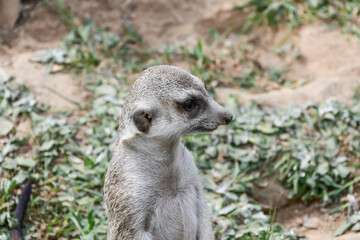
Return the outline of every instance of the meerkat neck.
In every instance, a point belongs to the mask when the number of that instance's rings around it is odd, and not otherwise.
[[[181,142],[181,138],[176,138],[164,141],[159,139],[150,139],[146,137],[141,136],[137,136],[133,138],[121,141],[120,144],[124,146],[128,151],[139,153],[152,159],[161,161],[165,159],[168,161],[171,161],[175,155],[177,150],[185,146]]]

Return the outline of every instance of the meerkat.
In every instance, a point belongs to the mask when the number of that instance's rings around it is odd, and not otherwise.
[[[210,218],[198,174],[196,165],[191,154],[181,142],[181,137],[188,134],[213,131],[220,125],[228,124],[232,119],[232,115],[210,97],[202,80],[177,67],[164,65],[149,67],[140,75],[131,88],[122,110],[118,133],[118,137],[105,179],[104,190],[104,196],[107,208],[108,220],[107,240],[210,240],[214,239]]]

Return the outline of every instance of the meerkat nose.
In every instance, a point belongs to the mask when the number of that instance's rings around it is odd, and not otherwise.
[[[233,115],[229,113],[226,113],[228,114],[224,116],[224,121],[226,125],[230,123],[233,117]]]

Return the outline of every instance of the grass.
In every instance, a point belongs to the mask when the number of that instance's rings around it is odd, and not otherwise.
[[[33,179],[34,187],[25,223],[26,239],[106,239],[106,217],[102,193],[104,177],[116,137],[117,121],[129,87],[128,78],[152,65],[171,62],[180,59],[190,62],[192,72],[202,77],[211,88],[227,84],[216,80],[221,77],[234,80],[243,88],[254,88],[257,79],[264,76],[280,84],[285,84],[282,76],[284,69],[273,67],[265,69],[249,56],[252,47],[236,38],[236,42],[243,47],[225,46],[224,40],[235,37],[229,31],[222,34],[212,31],[210,44],[203,40],[191,47],[168,46],[164,49],[148,49],[132,27],[125,26],[121,37],[98,28],[94,22],[88,21],[82,25],[74,24],[73,15],[56,0],[60,15],[71,29],[58,48],[39,51],[35,54],[50,70],[54,67],[64,73],[86,76],[83,85],[89,96],[89,102],[78,104],[76,111],[52,112],[47,106],[37,103],[31,91],[10,76],[0,73],[0,216],[0,239],[9,239],[9,229],[17,223],[12,217],[23,183],[29,178]],[[255,181],[275,173],[282,184],[289,189],[289,198],[305,201],[320,200],[327,204],[333,203],[338,204],[341,197],[353,193],[359,185],[360,131],[360,103],[356,99],[350,107],[340,102],[332,101],[321,104],[310,103],[303,106],[291,106],[280,108],[251,103],[239,107],[234,98],[230,98],[226,106],[234,115],[234,120],[230,126],[220,128],[212,134],[200,134],[185,138],[184,143],[193,153],[202,176],[207,200],[211,205],[211,215],[216,238],[224,240],[241,239],[273,240],[282,239],[294,240],[302,238],[278,225],[274,220],[275,212],[269,213],[254,199],[253,186]],[[264,22],[268,17],[275,18],[270,25],[276,24],[283,18],[293,21],[298,16],[293,8],[309,2],[278,1],[275,9],[272,1],[251,1],[256,8],[255,13],[262,14],[268,8],[280,11],[268,11]],[[357,230],[359,210],[352,206],[349,201],[333,211],[348,209],[349,221],[338,231],[339,235],[349,229]],[[243,62],[248,70],[240,74],[229,74],[224,67],[224,58],[229,55]],[[16,127],[23,121],[31,121],[30,135],[20,137]],[[288,16],[288,11],[293,11],[294,16]],[[227,50],[225,55],[218,49]],[[347,4],[357,4],[349,0]]]
[[[254,11],[247,20],[243,27],[243,31],[247,31],[250,29],[263,25],[267,25],[274,29],[282,25],[287,25],[293,29],[305,23],[308,23],[316,19],[341,27],[346,31],[359,37],[360,37],[359,21],[360,11],[360,2],[356,0],[345,1],[339,0],[322,0],[318,1],[308,0],[271,0],[267,1],[255,0],[249,0],[248,2],[240,6],[234,8],[238,10],[243,10],[251,7]]]

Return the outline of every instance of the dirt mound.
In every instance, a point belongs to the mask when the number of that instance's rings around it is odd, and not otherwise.
[[[233,0],[218,1],[214,0],[207,1],[205,0],[196,0],[192,1],[186,0],[181,1],[175,0],[132,0],[128,1],[120,0],[107,0],[108,5],[121,10],[127,21],[135,26],[138,31],[151,46],[156,46],[162,43],[172,43],[176,41],[202,36],[207,34],[211,28],[215,28],[221,32],[233,25],[241,27],[244,21],[245,16],[234,10],[234,6],[240,4],[245,1]]]
[[[163,43],[172,43],[207,35],[210,29],[214,28],[221,32],[232,26],[239,28],[242,26],[247,15],[233,9],[235,5],[239,5],[245,1],[241,0],[225,0],[220,2],[215,0],[196,0],[192,1],[186,0],[179,1],[175,0],[98,0],[80,1],[62,0],[76,18],[76,21],[82,21],[88,19],[94,19],[98,25],[110,31],[121,34],[124,23],[133,25],[139,34],[143,36],[146,43],[153,47]],[[34,40],[41,43],[54,41],[64,36],[67,30],[66,26],[54,12],[49,10],[55,6],[49,8],[40,2],[36,2],[29,6],[23,6],[24,17],[13,30],[5,35],[7,45],[13,46],[21,38],[26,38]],[[54,5],[52,2],[47,2],[48,5]]]
[[[306,240],[326,240],[330,239],[337,240],[360,240],[360,233],[348,233],[338,237],[335,237],[335,233],[338,228],[344,223],[346,218],[345,214],[341,213],[330,215],[327,213],[328,209],[323,209],[320,203],[315,203],[307,204],[300,202],[302,203],[294,203],[287,206],[278,210],[276,214],[276,221],[279,222],[286,228],[294,230],[297,234],[302,235],[306,235]]]
[[[58,42],[60,38],[64,37],[68,29],[65,23],[61,19],[60,17],[64,17],[55,12],[56,7],[53,1],[30,1],[30,3],[22,5],[22,12],[21,17],[17,16],[14,17],[14,21],[19,18],[18,22],[13,29],[8,29],[4,34],[3,38],[6,45],[19,48],[18,44],[23,45],[27,43],[22,39],[26,39],[32,42],[37,42],[37,46],[31,46],[30,48],[34,47],[37,49],[41,48],[41,44],[52,42]],[[79,1],[64,0],[65,5],[70,9],[73,14],[76,25],[87,19],[92,19],[96,21],[98,25],[113,32],[120,33],[124,22],[121,15],[121,11],[114,9],[109,9],[105,3],[101,0]]]
[[[310,83],[294,88],[284,88],[260,94],[253,94],[244,92],[234,89],[218,89],[216,92],[219,99],[224,102],[231,93],[239,96],[239,102],[242,103],[250,100],[254,100],[265,103],[277,105],[285,105],[291,103],[302,104],[309,101],[323,102],[330,98],[334,98],[348,103],[351,102],[355,90],[360,84],[360,54],[360,40],[352,36],[343,34],[339,29],[335,29],[329,30],[325,24],[317,23],[312,25],[308,25],[301,28],[296,35],[289,40],[300,50],[301,57],[301,61],[294,61],[289,67],[291,70],[290,74],[294,78],[304,79],[303,83],[307,81]]]
[[[360,76],[360,43],[359,39],[351,35],[344,34],[338,29],[330,30],[328,26],[317,22],[316,24],[304,26],[299,32],[298,36],[294,36],[294,42],[299,48],[300,52],[305,58],[305,68],[309,75],[316,77],[343,77],[348,78]],[[298,62],[297,65],[301,65]]]
[[[360,77],[346,78],[342,78],[338,77],[334,78],[322,78],[319,78],[304,86],[295,89],[285,88],[281,89],[259,94],[253,94],[245,92],[241,92],[235,89],[222,88],[216,89],[216,96],[221,102],[225,102],[230,95],[236,95],[240,104],[249,101],[254,100],[258,102],[263,103],[281,106],[282,105],[288,105],[289,103],[300,104],[300,105],[311,101],[320,102],[324,102],[330,98],[334,98],[344,102],[351,103],[356,87],[358,87],[360,83]]]

